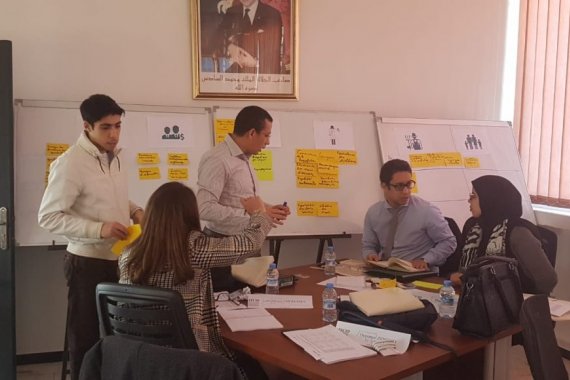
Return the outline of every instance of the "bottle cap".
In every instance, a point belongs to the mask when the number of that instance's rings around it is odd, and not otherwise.
[[[450,280],[444,280],[444,286],[452,286],[452,281]]]
[[[327,283],[326,286],[326,288],[333,288],[334,287],[333,283]]]
[[[331,245],[330,245],[327,247],[328,251],[333,251],[334,249],[335,248]]]
[[[276,263],[272,263],[269,265],[269,269],[275,269],[276,267]]]

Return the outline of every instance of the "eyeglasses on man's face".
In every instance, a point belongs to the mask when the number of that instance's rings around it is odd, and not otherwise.
[[[416,183],[414,180],[411,180],[405,183],[398,183],[394,184],[390,183],[388,185],[393,188],[397,191],[402,191],[406,188],[411,190],[412,189],[415,187]]]

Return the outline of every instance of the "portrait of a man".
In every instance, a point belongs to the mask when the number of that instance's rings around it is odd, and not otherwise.
[[[293,63],[295,51],[292,45],[295,41],[296,4],[295,0],[194,0],[197,4],[198,16],[195,31],[200,37],[194,40],[200,41],[197,49],[199,66],[195,74],[199,82],[194,84],[197,95],[212,93],[218,96],[224,93],[236,94],[271,95],[289,97],[295,94],[296,73]]]

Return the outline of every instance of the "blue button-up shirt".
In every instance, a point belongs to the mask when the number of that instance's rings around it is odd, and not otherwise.
[[[457,245],[456,239],[451,231],[447,222],[439,209],[434,204],[412,195],[407,205],[401,207],[398,216],[398,224],[391,256],[404,259],[409,261],[422,258],[432,267],[442,265],[445,261],[454,251]],[[362,255],[365,259],[371,253],[380,255],[388,239],[389,227],[393,209],[385,200],[371,206],[365,216],[362,244]],[[389,257],[382,257],[383,261]]]

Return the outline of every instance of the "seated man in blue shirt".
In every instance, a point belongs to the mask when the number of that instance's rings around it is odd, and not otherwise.
[[[410,261],[415,268],[422,269],[432,269],[443,264],[454,251],[457,244],[456,240],[441,212],[436,206],[416,196],[411,196],[411,189],[416,185],[412,178],[412,171],[408,162],[397,159],[386,162],[382,167],[380,173],[380,180],[385,199],[371,206],[365,217],[362,244],[362,255],[365,260],[386,260],[391,257],[395,257]]]

